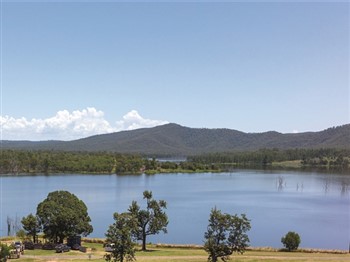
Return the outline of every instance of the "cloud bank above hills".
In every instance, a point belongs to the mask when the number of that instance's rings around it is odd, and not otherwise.
[[[38,119],[34,118],[29,120],[24,117],[16,118],[9,116],[0,116],[1,134],[1,139],[6,140],[70,140],[77,139],[94,135],[148,127],[153,127],[159,125],[167,124],[169,121],[147,119],[142,117],[136,110],[132,110],[123,116],[121,120],[119,120],[112,124],[105,119],[104,112],[93,107],[89,107],[82,110],[77,110],[70,112],[67,110],[58,111],[54,116],[44,119]]]

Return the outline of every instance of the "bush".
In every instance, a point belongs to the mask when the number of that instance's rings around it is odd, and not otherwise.
[[[48,242],[46,243],[42,246],[43,251],[44,250],[54,250],[57,244],[55,243]]]
[[[10,248],[5,244],[0,244],[0,261],[2,262],[6,262],[7,260],[8,255],[9,257],[10,252]]]
[[[43,244],[41,243],[34,243],[34,249],[43,249]]]
[[[25,230],[21,229],[16,232],[16,236],[19,238],[23,241],[24,241],[28,238],[27,237]]]
[[[24,241],[23,245],[24,244],[25,249],[30,250],[34,250],[34,243],[31,241]]]
[[[290,251],[297,250],[301,241],[299,234],[289,231],[285,236],[281,238],[281,241],[285,247],[286,248]]]

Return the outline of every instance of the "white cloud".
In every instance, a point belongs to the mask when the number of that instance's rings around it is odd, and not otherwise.
[[[137,111],[133,110],[123,116],[122,120],[116,122],[116,126],[112,126],[104,117],[104,112],[97,110],[93,107],[89,107],[80,111],[78,110],[71,112],[64,110],[57,112],[55,116],[45,119],[35,119],[28,120],[23,117],[18,119],[8,116],[0,116],[0,121],[2,137],[5,140],[69,140],[76,139],[98,134],[110,133],[125,130],[129,130],[146,127],[151,127],[168,123],[165,121],[145,119],[139,115]]]
[[[166,121],[158,120],[154,120],[142,118],[136,110],[133,110],[124,115],[122,120],[116,122],[117,128],[120,130],[130,130],[147,127],[152,127],[165,124],[169,123]]]

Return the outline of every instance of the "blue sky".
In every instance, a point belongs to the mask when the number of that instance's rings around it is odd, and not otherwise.
[[[2,6],[1,68],[2,72],[1,119],[3,139],[28,139],[32,140],[55,139],[73,139],[93,134],[145,127],[171,122],[191,127],[229,128],[247,132],[259,132],[274,130],[284,133],[324,130],[329,127],[349,123],[349,2],[248,2],[191,2],[136,2],[130,3],[111,1],[104,2],[78,1],[71,3],[65,1],[47,2],[4,2]]]

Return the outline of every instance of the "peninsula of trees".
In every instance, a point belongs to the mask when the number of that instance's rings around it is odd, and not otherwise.
[[[190,172],[218,172],[225,171],[235,168],[295,168],[299,169],[308,168],[334,169],[347,170],[350,168],[350,149],[291,149],[287,150],[269,149],[263,149],[255,151],[218,153],[206,154],[188,157],[186,160],[164,160],[144,157],[140,155],[132,154],[122,154],[102,152],[101,153],[87,152],[36,151],[12,150],[2,150],[0,160],[0,174],[8,174],[43,173],[47,174],[52,173],[74,173],[117,174],[138,174],[142,173],[151,174],[157,173]]]

